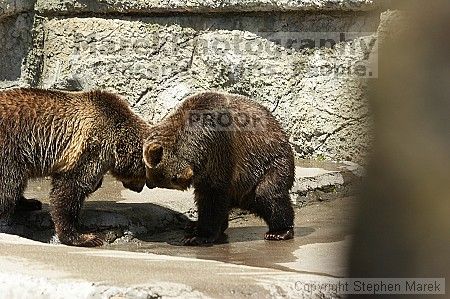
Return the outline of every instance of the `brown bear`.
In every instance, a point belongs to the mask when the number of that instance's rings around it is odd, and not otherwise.
[[[145,177],[146,173],[142,155],[143,142],[149,131],[150,126],[130,110],[126,101],[113,94],[101,91],[81,92],[67,92],[33,89],[14,89],[0,92],[0,145],[1,149],[0,172],[0,219],[8,219],[15,209],[39,209],[41,204],[37,201],[24,199],[23,194],[28,179],[48,176],[52,177],[52,187],[50,195],[51,215],[55,225],[55,231],[61,243],[69,245],[90,247],[102,244],[101,238],[93,234],[81,234],[76,231],[77,221],[82,204],[86,197],[100,187],[103,176],[109,171],[116,178],[121,181],[125,187],[138,192],[142,190],[146,181]]]
[[[286,135],[277,121],[266,108],[243,96],[212,92],[206,92],[189,97],[170,115],[152,128],[149,136],[144,143],[144,158],[147,168],[147,186],[185,190],[192,185],[198,210],[198,218],[195,229],[187,234],[184,240],[184,245],[201,245],[217,242],[228,226],[228,215],[231,208],[238,207],[249,211],[261,217],[269,225],[269,230],[265,235],[266,240],[282,240],[294,238],[294,213],[289,194],[294,180],[294,155]]]

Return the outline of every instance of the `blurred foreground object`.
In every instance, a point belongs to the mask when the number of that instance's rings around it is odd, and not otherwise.
[[[450,1],[416,1],[420,6],[404,0],[401,14],[406,17],[401,21],[383,20],[386,26],[380,26],[379,79],[375,80],[370,100],[374,115],[376,130],[376,142],[368,174],[368,180],[362,193],[359,213],[355,229],[355,237],[351,255],[351,277],[389,277],[446,278],[447,294],[450,267],[450,81]]]

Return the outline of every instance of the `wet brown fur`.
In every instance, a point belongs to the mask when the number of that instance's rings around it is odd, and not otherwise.
[[[133,113],[125,101],[110,93],[99,91],[69,93],[64,92],[34,89],[14,89],[0,92],[0,144],[2,152],[0,164],[0,218],[7,219],[13,211],[15,206],[21,207],[28,202],[22,195],[28,179],[48,176],[52,177],[52,188],[50,196],[52,218],[55,224],[55,230],[61,242],[68,245],[87,246],[101,245],[101,241],[94,235],[77,233],[75,226],[84,199],[98,188],[105,173],[109,171],[127,187],[136,191],[141,191],[145,183],[145,168],[142,158],[143,141],[149,129],[149,125]]]
[[[293,184],[294,176],[294,157],[286,135],[279,124],[267,109],[243,96],[210,92],[206,92],[187,98],[174,113],[152,128],[150,135],[144,145],[144,159],[146,163],[148,180],[154,186],[166,188],[185,189],[192,185],[195,189],[195,198],[198,208],[198,223],[195,231],[186,238],[186,245],[198,245],[217,241],[222,233],[228,226],[228,213],[231,208],[238,207],[250,211],[263,218],[270,228],[265,239],[276,240],[289,239],[293,237],[293,224],[294,214],[289,195],[289,191]],[[242,112],[260,118],[264,127],[256,130],[213,130],[202,127],[187,127],[190,111],[203,111],[226,111],[234,115]]]

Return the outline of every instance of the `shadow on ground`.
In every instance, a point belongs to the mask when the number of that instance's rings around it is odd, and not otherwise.
[[[262,241],[267,230],[267,226],[263,225],[261,226],[249,226],[231,227],[227,229],[218,244],[234,243],[254,241]],[[162,231],[162,232],[149,235],[144,235],[139,237],[140,240],[147,242],[168,243],[166,244],[179,246],[183,245],[182,240],[184,236],[184,230],[179,228],[175,228],[174,230]],[[295,237],[303,237],[312,233],[316,230],[311,227],[295,227]]]
[[[126,235],[138,236],[142,235],[146,236],[165,231],[178,230],[184,227],[189,220],[184,214],[159,205],[148,203],[118,203],[110,201],[97,201],[93,202],[86,202],[81,212],[78,229],[82,232],[96,232],[104,235],[107,242],[111,242]],[[1,232],[7,233],[16,235],[37,241],[47,243],[52,241],[54,233],[54,226],[49,212],[50,208],[48,204],[43,203],[43,207],[41,211],[23,212],[20,211],[15,213],[10,221],[8,226],[1,226]]]
[[[92,202],[86,202],[80,215],[79,232],[95,232],[103,234],[108,244],[127,235],[135,236],[139,242],[164,243],[168,245],[181,246],[184,235],[184,227],[190,221],[186,215],[163,206],[150,203],[118,203],[110,201],[96,201]],[[2,228],[2,232],[13,234],[37,241],[47,243],[52,241],[54,233],[53,223],[49,212],[50,206],[44,203],[41,211],[25,212],[16,212],[13,216],[9,226]],[[246,242],[263,240],[264,234],[267,230],[267,226],[263,222],[260,226],[245,222],[250,215],[245,215],[232,220],[232,227],[228,228],[220,242],[221,244]],[[306,236],[314,232],[313,227],[295,227],[295,234],[296,238]]]
[[[182,241],[184,233],[183,229],[177,229],[140,237],[139,238],[142,242],[138,243],[118,244],[111,244],[106,247],[116,250],[123,250],[156,254],[162,254],[172,256],[178,256],[197,259],[218,261],[240,265],[245,265],[259,267],[266,267],[288,271],[299,272],[281,264],[296,261],[296,257],[293,252],[305,241],[304,237],[308,236],[314,233],[315,229],[311,227],[295,227],[295,237],[293,240],[281,241],[267,241],[263,239],[264,234],[267,230],[267,226],[244,226],[240,227],[231,227],[227,229],[224,237],[222,243],[211,246],[204,246],[196,247],[182,246]]]

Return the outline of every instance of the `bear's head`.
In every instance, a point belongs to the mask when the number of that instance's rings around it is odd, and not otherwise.
[[[146,184],[146,174],[145,165],[142,159],[142,140],[139,144],[140,136],[132,136],[132,132],[128,133],[133,137],[122,137],[117,139],[115,150],[115,165],[111,170],[111,174],[122,183],[124,187],[135,192],[141,192]]]
[[[147,187],[152,188],[157,187],[170,189],[185,190],[191,186],[193,179],[193,169],[183,157],[178,157],[174,151],[168,146],[164,146],[161,142],[149,141],[144,144],[143,151],[143,156],[146,167]]]
[[[138,193],[142,191],[146,183],[146,181],[145,180],[135,179],[123,179],[122,182],[123,186],[128,189],[135,192],[139,192]]]

